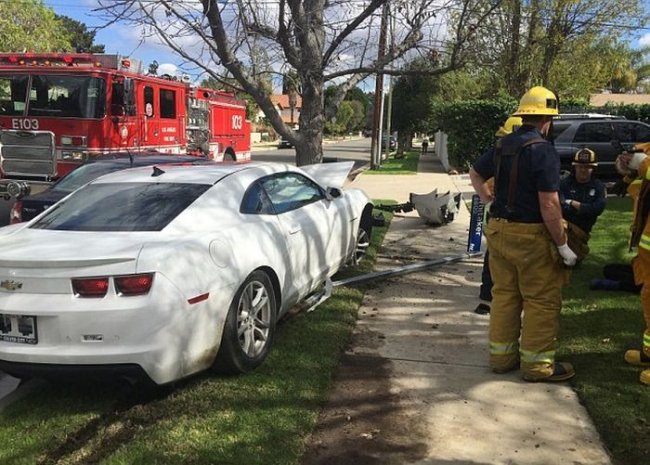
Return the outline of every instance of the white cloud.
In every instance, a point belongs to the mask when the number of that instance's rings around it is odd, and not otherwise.
[[[176,76],[178,73],[178,68],[176,65],[169,63],[164,63],[159,65],[157,74],[159,75],[168,74],[171,76]]]
[[[650,46],[650,33],[646,33],[640,38],[638,42],[641,47],[646,47]]]

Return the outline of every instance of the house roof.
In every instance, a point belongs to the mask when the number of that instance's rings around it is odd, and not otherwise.
[[[282,109],[290,109],[289,100],[289,96],[286,94],[271,94],[271,100],[274,105],[279,107]],[[300,109],[302,106],[302,99],[300,95],[297,95],[296,105],[296,109]]]
[[[603,93],[598,94],[592,94],[590,97],[590,105],[597,107],[603,106],[608,103],[619,104],[650,104],[650,94],[623,94]]]

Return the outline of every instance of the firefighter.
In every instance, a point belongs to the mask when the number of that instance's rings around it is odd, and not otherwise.
[[[632,261],[635,283],[641,286],[641,303],[646,327],[643,336],[642,349],[626,350],[625,357],[626,362],[633,365],[647,367],[640,373],[640,382],[646,385],[650,385],[650,347],[650,221],[649,217],[650,203],[650,143],[636,145],[633,154],[622,154],[617,159],[617,168],[624,174],[628,176],[635,170],[638,174],[638,179],[629,185],[628,192],[634,200],[634,217],[631,232],[630,247],[637,247],[637,254]]]
[[[588,241],[590,237],[590,233],[599,215],[604,211],[606,199],[606,192],[604,184],[598,179],[593,176],[594,169],[598,166],[595,153],[586,147],[577,151],[572,162],[573,169],[571,174],[563,179],[560,184],[560,199],[563,216],[567,223],[568,245],[578,256],[577,263],[581,262],[589,253]]]
[[[481,275],[481,283],[479,291],[479,297],[481,301],[477,306],[474,312],[478,314],[486,314],[490,312],[490,303],[492,299],[492,294],[491,292],[493,284],[489,268],[489,251],[486,250]],[[511,116],[504,122],[503,126],[499,127],[495,134],[495,138],[501,138],[511,133],[517,129],[522,125],[521,117]],[[488,180],[488,187],[491,193],[493,191],[493,179]],[[486,214],[486,219],[489,217]]]
[[[553,116],[558,114],[557,97],[547,88],[536,86],[524,94],[514,115],[522,118],[523,125],[516,131],[500,140],[495,149],[486,151],[469,170],[472,184],[484,203],[492,202],[486,234],[490,256],[489,265],[494,284],[489,330],[490,348],[490,368],[497,373],[506,373],[521,366],[523,378],[528,381],[563,381],[575,376],[572,364],[555,361],[555,353],[561,303],[561,289],[568,279],[564,266],[574,266],[577,257],[567,244],[559,199],[560,171],[560,159],[552,144],[543,138],[549,134]],[[495,177],[495,193],[491,194],[485,182]]]

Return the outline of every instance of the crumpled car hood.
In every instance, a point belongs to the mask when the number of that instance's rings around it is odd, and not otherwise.
[[[354,165],[353,161],[322,163],[303,166],[300,167],[303,171],[307,173],[323,187],[332,187],[342,189],[347,178]]]

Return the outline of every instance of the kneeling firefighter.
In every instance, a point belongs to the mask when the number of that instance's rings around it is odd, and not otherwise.
[[[650,143],[636,145],[633,154],[622,154],[617,159],[617,167],[621,173],[628,176],[634,172],[638,173],[638,177],[628,185],[628,192],[634,200],[634,217],[631,232],[630,247],[637,247],[637,254],[632,261],[635,283],[641,286],[641,303],[645,324],[645,328],[641,349],[628,350],[625,354],[625,361],[636,366],[650,367],[650,213]],[[640,382],[646,385],[650,385],[650,368],[645,368],[640,375]]]
[[[494,281],[489,333],[490,345],[490,368],[497,373],[504,373],[521,367],[523,378],[528,381],[564,381],[574,376],[575,371],[569,363],[556,362],[555,353],[561,303],[561,289],[568,277],[565,266],[574,266],[577,257],[567,244],[559,198],[560,174],[560,159],[552,144],[544,138],[550,131],[553,116],[558,114],[557,98],[550,90],[540,86],[532,88],[524,94],[514,115],[522,117],[522,126],[513,133],[502,138],[495,147],[482,154],[470,170],[472,184],[484,203],[492,202],[486,232],[489,253],[489,268]],[[495,177],[494,196],[490,193],[486,181]]]
[[[595,152],[587,148],[582,148],[576,152],[572,165],[572,172],[560,182],[560,198],[563,216],[567,222],[568,246],[578,255],[577,264],[585,259],[589,252],[588,243],[591,231],[599,216],[604,211],[606,204],[606,190],[604,184],[593,175],[594,171],[598,165]]]

